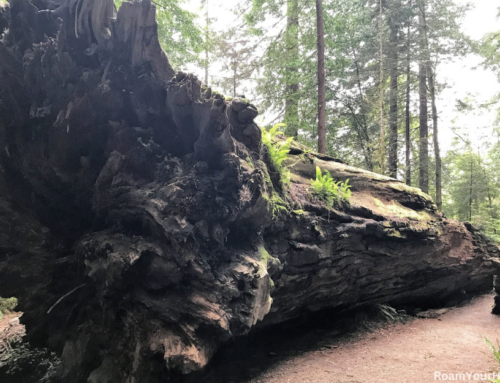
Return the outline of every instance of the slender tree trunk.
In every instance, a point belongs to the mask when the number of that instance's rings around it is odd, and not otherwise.
[[[433,68],[429,53],[427,54],[427,71],[429,87],[429,92],[431,99],[433,130],[433,140],[435,156],[435,162],[436,166],[435,175],[436,199],[436,204],[439,209],[442,210],[442,162],[440,152],[438,128],[438,118],[436,102],[435,87],[435,72]],[[425,30],[426,48],[428,53],[429,51],[429,44],[427,32],[427,27]]]
[[[286,132],[288,136],[298,137],[299,120],[298,107],[299,97],[298,72],[299,50],[298,46],[299,34],[298,0],[288,0],[287,5],[286,51],[287,55],[286,58],[287,62],[286,73],[286,88],[285,111],[285,116]]]
[[[407,62],[406,75],[407,79],[406,88],[406,108],[405,112],[406,114],[405,129],[406,159],[406,184],[411,186],[411,159],[410,136],[410,127],[411,123],[410,116],[410,101],[411,94],[410,90],[411,80],[411,36],[410,38],[411,30],[411,15],[410,17],[407,29]],[[412,1],[410,0],[409,4],[412,5]]]
[[[324,32],[323,17],[322,0],[316,0],[317,26],[317,38],[318,60],[318,74],[317,72],[318,80],[318,152],[321,154],[326,154],[326,133],[325,110],[325,68],[324,45]]]
[[[489,177],[488,176],[484,167],[482,167],[483,172],[486,182],[486,188],[487,192],[488,204],[489,215],[492,220],[498,219],[498,215],[496,214],[494,209],[493,207],[492,196]],[[491,228],[495,235],[496,233],[497,235],[497,231],[494,225],[494,221],[492,223],[492,228]]]
[[[208,87],[209,81],[209,50],[208,46],[209,42],[209,13],[208,9],[209,3],[208,5],[208,0],[205,1],[206,11],[206,20],[205,41],[205,83]]]
[[[426,25],[425,18],[425,0],[421,0],[419,8],[419,38],[420,42],[419,75],[419,90],[420,106],[419,110],[420,128],[419,170],[419,186],[423,192],[428,193],[429,189],[428,162],[428,116],[427,93],[426,78],[427,80],[427,50],[425,36]]]
[[[391,16],[389,20],[390,32],[390,45],[389,60],[390,66],[390,101],[389,124],[389,141],[388,168],[390,177],[397,178],[398,160],[398,80],[399,75],[398,66],[398,34],[399,26],[396,21],[395,17]]]
[[[429,77],[429,88],[431,100],[432,108],[433,132],[433,139],[435,156],[436,170],[435,176],[436,190],[436,204],[439,209],[442,210],[442,162],[440,152],[439,140],[438,135],[438,118],[436,102],[435,89],[435,73],[429,61],[428,71]]]
[[[236,97],[237,93],[237,67],[235,63],[233,73],[233,97]]]
[[[383,9],[382,0],[380,0],[379,5],[379,44],[380,42],[379,51],[380,67],[379,88],[380,110],[380,118],[379,122],[380,126],[379,158],[380,169],[380,173],[385,174],[385,137],[384,114],[384,63],[383,65],[384,57],[383,34]]]
[[[469,200],[469,221],[472,221],[472,202],[473,196],[472,198],[473,190],[473,156],[471,151],[470,158],[471,158],[470,165],[470,186],[469,193],[470,191]]]
[[[360,100],[361,110],[361,114],[362,120],[357,119],[356,112],[350,107],[353,117],[356,121],[357,126],[359,126],[359,132],[358,136],[363,152],[365,160],[366,165],[368,170],[372,171],[374,170],[373,157],[373,152],[367,126],[366,110],[364,98],[365,98],[362,90],[359,67],[356,52],[353,48],[354,63],[356,68],[356,81],[358,89]]]

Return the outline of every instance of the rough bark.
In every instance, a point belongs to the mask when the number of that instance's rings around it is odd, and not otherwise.
[[[420,43],[419,74],[419,120],[420,124],[419,131],[420,135],[419,150],[419,186],[423,192],[428,193],[429,189],[428,158],[428,112],[427,89],[427,57],[426,32],[425,9],[425,0],[420,0],[419,5],[419,39]]]
[[[406,79],[406,95],[405,118],[405,159],[406,175],[405,180],[407,185],[411,186],[411,141],[410,133],[411,121],[410,115],[411,89],[411,23],[411,15],[410,18],[407,29],[407,56]],[[412,3],[410,0],[410,8]]]
[[[495,299],[495,303],[493,308],[492,313],[496,315],[500,315],[500,279],[497,274],[494,283],[494,289],[496,294]]]
[[[383,17],[383,4],[382,0],[380,0],[378,5],[379,7],[378,29],[379,37],[379,100],[380,116],[379,120],[380,132],[379,148],[378,152],[379,158],[378,158],[380,170],[380,174],[385,174],[386,170],[386,161],[385,157],[386,149],[386,138],[384,116],[384,107],[385,109],[384,100],[384,46]]]
[[[427,27],[424,29],[425,35],[427,66],[427,70],[429,95],[431,99],[431,104],[433,127],[433,142],[435,158],[435,163],[436,167],[435,174],[436,204],[439,210],[442,210],[442,164],[439,141],[438,117],[436,101],[435,74],[435,67],[433,68],[429,52],[429,44],[427,31]]]
[[[287,23],[285,40],[286,46],[286,75],[285,112],[284,121],[287,125],[286,130],[286,134],[292,137],[297,137],[299,126],[299,114],[298,110],[299,96],[298,72],[299,50],[299,11],[298,0],[287,0]]]
[[[438,118],[435,91],[435,80],[434,71],[430,63],[428,67],[429,75],[429,88],[431,100],[432,109],[433,131],[433,140],[435,157],[436,167],[435,175],[436,193],[436,204],[439,210],[442,210],[442,162],[441,158],[439,141]]]
[[[323,308],[345,309],[372,303],[439,305],[458,294],[491,290],[493,275],[499,271],[498,249],[467,225],[444,219],[428,196],[395,180],[345,165],[327,156],[314,154],[294,146],[290,152],[292,184],[284,191],[254,121],[258,111],[247,100],[236,98],[230,102],[202,85],[196,77],[172,70],[156,36],[155,9],[150,1],[124,3],[114,19],[113,1],[68,0],[58,9],[50,3],[16,0],[12,3],[10,28],[0,43],[0,297],[17,296],[31,343],[52,348],[62,356],[56,382],[166,382],[176,370],[186,374],[204,367],[222,343],[247,333],[253,327],[280,323]],[[309,188],[317,166],[330,171],[337,180],[351,179],[353,194],[350,202],[330,207],[312,197]]]
[[[361,84],[360,70],[355,49],[353,49],[354,63],[356,70],[356,82],[358,93],[358,97],[362,100],[360,107],[362,116],[358,117],[356,112],[351,105],[347,105],[353,117],[354,121],[353,127],[356,131],[359,144],[363,151],[363,155],[366,167],[370,171],[374,171],[373,156],[373,145],[371,145],[371,141],[369,136],[366,116],[365,103],[363,102],[364,96]]]
[[[436,200],[436,204],[439,210],[442,210],[442,162],[441,158],[439,141],[438,118],[435,90],[435,80],[434,71],[430,62],[429,61],[428,67],[428,71],[429,93],[431,100],[432,115],[433,127],[433,139],[436,168],[435,173]]]
[[[390,96],[389,127],[389,139],[388,162],[388,168],[390,177],[397,178],[398,162],[398,95],[399,61],[398,52],[399,46],[398,42],[399,24],[396,19],[397,15],[392,14],[389,19],[390,37],[389,53],[388,54],[390,69]]]
[[[208,0],[205,0],[206,14],[205,35],[205,42],[204,40],[205,46],[205,64],[204,62],[205,70],[205,85],[208,86],[209,84],[209,49],[210,29],[209,8],[209,4]]]
[[[318,70],[317,76],[318,80],[318,152],[321,154],[326,154],[326,129],[325,114],[326,106],[325,83],[325,67],[324,44],[324,29],[322,0],[316,0],[317,30]]]

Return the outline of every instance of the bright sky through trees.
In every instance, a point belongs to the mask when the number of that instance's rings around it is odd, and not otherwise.
[[[474,54],[469,55],[454,62],[438,66],[438,75],[442,76],[447,80],[449,87],[439,95],[439,102],[442,113],[441,118],[441,141],[443,150],[447,151],[451,145],[451,140],[454,135],[451,128],[453,126],[460,127],[469,131],[470,138],[478,144],[478,140],[488,139],[491,135],[496,112],[492,111],[481,110],[470,115],[457,114],[455,107],[456,99],[465,99],[469,94],[473,96],[481,103],[487,103],[498,91],[499,85],[495,74],[478,66],[484,59]],[[497,18],[499,3],[489,0],[476,0],[472,2],[474,7],[467,15],[462,26],[464,32],[472,38],[478,40],[487,33],[500,29],[500,19]],[[467,3],[463,0],[454,0],[458,3]],[[451,122],[456,117],[456,123]]]
[[[455,135],[452,129],[461,128],[461,132],[468,131],[470,137],[473,142],[490,137],[497,112],[482,109],[468,115],[457,112],[455,107],[457,99],[463,100],[470,96],[474,97],[479,104],[486,103],[497,93],[498,85],[496,76],[489,70],[477,67],[483,59],[473,53],[449,63],[444,63],[437,66],[437,75],[442,83],[446,83],[447,87],[438,96],[438,104],[440,112],[440,121],[441,125],[440,138],[443,152],[446,153],[451,147],[451,140]],[[485,34],[499,29],[500,21],[497,17],[499,4],[490,0],[472,0],[473,9],[469,11],[462,25],[464,33],[474,39],[479,39]],[[243,24],[245,20],[231,12],[236,3],[219,0],[209,0],[210,16],[214,21],[210,28],[220,32]],[[202,6],[206,0],[189,0],[182,6],[200,16],[198,21],[202,26],[205,21]],[[197,74],[200,78],[204,78],[204,69],[190,64],[186,69]],[[263,121],[271,121],[276,117],[268,113],[263,116]],[[220,68],[215,64],[211,71],[217,75]],[[466,0],[454,0],[459,4],[466,4]],[[257,95],[249,93],[249,97]],[[248,83],[247,88],[252,86]]]

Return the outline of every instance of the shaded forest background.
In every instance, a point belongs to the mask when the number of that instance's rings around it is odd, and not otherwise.
[[[157,0],[160,40],[174,68],[188,70],[194,67],[202,70],[204,82],[227,96],[245,95],[258,105],[267,120],[262,120],[262,126],[284,121],[286,133],[313,148],[318,146],[318,104],[317,3],[322,1],[325,45],[326,153],[352,165],[397,178],[430,194],[449,217],[478,224],[491,237],[500,240],[500,132],[497,119],[491,128],[492,136],[481,144],[470,138],[478,133],[472,129],[456,130],[450,149],[441,155],[439,148],[439,128],[443,111],[436,99],[447,85],[444,78],[440,77],[439,66],[473,52],[483,56],[483,67],[500,73],[500,32],[492,31],[480,40],[474,40],[465,35],[461,27],[464,19],[473,4],[459,4],[452,0],[335,0],[321,1],[301,0],[241,0],[233,5],[234,20],[229,24],[218,15],[217,0],[201,0],[197,13],[187,11],[184,4],[174,0]],[[485,104],[470,97],[455,101],[457,112],[465,114],[498,109],[499,96]],[[221,23],[230,27],[220,29]]]

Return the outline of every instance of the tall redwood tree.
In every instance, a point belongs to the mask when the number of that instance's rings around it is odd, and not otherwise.
[[[324,46],[324,30],[323,17],[322,0],[316,0],[317,28],[317,39],[318,61],[318,138],[318,152],[322,154],[326,154],[326,134],[325,111],[325,69]]]

